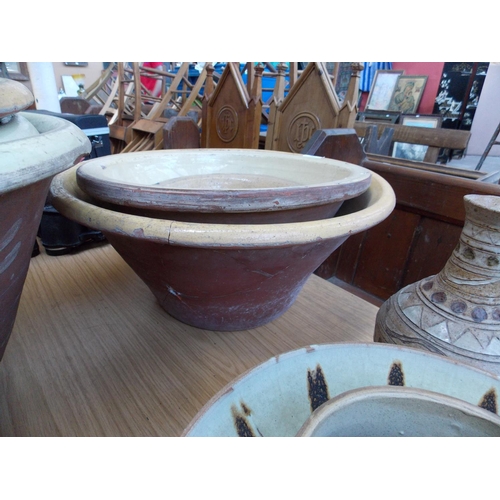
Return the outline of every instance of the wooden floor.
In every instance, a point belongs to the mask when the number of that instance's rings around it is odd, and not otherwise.
[[[316,276],[311,276],[294,305],[281,317],[269,324],[253,330],[227,333],[200,330],[178,322],[161,309],[150,291],[119,256],[109,244],[75,254],[56,257],[47,256],[44,252],[32,259],[13,332],[0,367],[0,436],[179,436],[203,405],[218,391],[240,374],[275,355],[308,345],[340,341],[355,342],[371,342],[377,307]]]

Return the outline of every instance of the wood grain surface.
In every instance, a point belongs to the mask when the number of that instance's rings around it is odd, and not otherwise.
[[[178,436],[210,398],[237,376],[276,355],[308,345],[336,342],[372,342],[377,307],[316,276],[311,276],[294,304],[282,317],[260,328],[237,332],[219,332],[196,329],[177,321],[162,310],[149,290],[110,245],[105,244],[70,255],[51,257],[44,252],[32,259],[13,332],[0,367],[0,436]]]

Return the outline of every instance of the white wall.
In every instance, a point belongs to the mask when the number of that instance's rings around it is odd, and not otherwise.
[[[467,150],[467,155],[482,155],[500,121],[500,63],[491,62],[489,66],[471,129],[471,136]],[[500,146],[494,146],[489,153],[492,156],[500,156]]]
[[[62,76],[64,75],[85,74],[84,86],[88,87],[100,77],[103,69],[103,62],[88,62],[88,66],[84,67],[69,66],[65,66],[63,62],[53,62],[54,71],[56,79],[57,89],[58,90],[63,87]]]
[[[87,67],[65,66],[63,62],[52,62],[53,71],[55,80],[51,76],[49,84],[47,81],[47,92],[52,91],[57,96],[59,89],[63,88],[62,76],[67,75],[71,76],[75,74],[85,74],[84,84],[86,88],[93,83],[100,77],[103,70],[103,62],[89,62]],[[32,93],[34,89],[31,80],[24,80],[26,81],[21,81]],[[52,86],[50,89],[48,85]]]
[[[30,77],[31,88],[34,96],[36,109],[46,110],[58,113],[62,112],[61,111],[60,103],[58,98],[57,89],[52,62],[28,62],[27,64]]]

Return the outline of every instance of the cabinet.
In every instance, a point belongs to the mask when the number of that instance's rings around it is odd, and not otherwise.
[[[444,65],[440,83],[434,106],[433,113],[443,115],[442,128],[448,128],[466,130],[470,130],[488,68],[489,63],[485,62],[447,62]]]

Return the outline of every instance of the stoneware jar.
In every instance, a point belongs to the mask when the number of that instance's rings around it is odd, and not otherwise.
[[[464,227],[457,245],[443,269],[437,274],[405,287],[388,299],[378,311],[374,337],[375,341],[401,344],[421,348],[457,359],[500,375],[500,197],[480,195],[466,195],[464,199],[466,215]]]
[[[33,103],[33,97],[24,85],[8,79],[0,79],[0,260],[0,359],[3,357],[14,323],[21,295],[50,183],[54,175],[71,166],[90,152],[91,146],[87,136],[76,126],[65,120],[45,115],[18,111],[26,108]]]

